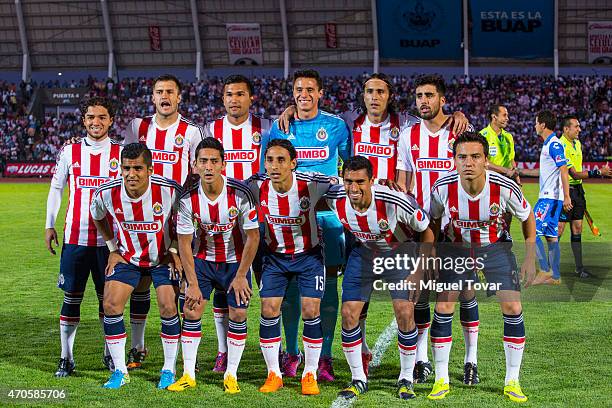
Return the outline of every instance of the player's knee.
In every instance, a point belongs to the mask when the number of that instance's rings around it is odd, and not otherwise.
[[[160,316],[165,318],[169,318],[172,317],[177,314],[177,308],[176,304],[172,301],[163,301],[158,298]]]
[[[122,313],[123,311],[124,306],[117,301],[117,300],[110,297],[105,297],[103,301],[103,305],[104,313],[107,315],[117,315]]]
[[[237,308],[230,308],[229,313],[229,317],[232,321],[239,322],[244,322],[247,318],[247,309]]]
[[[414,326],[414,308],[407,305],[406,306],[406,301],[399,304],[394,304],[394,309],[397,322],[400,327]]]
[[[280,308],[268,301],[263,300],[262,302],[261,311],[263,317],[268,318],[272,318],[277,317],[280,313]]]
[[[437,302],[435,306],[435,311],[438,313],[448,314],[454,312],[455,304],[454,302]]]
[[[302,315],[304,319],[312,319],[320,315],[320,302],[317,298],[316,300],[312,299],[307,300],[303,298],[302,301]]]
[[[352,310],[355,309],[351,307],[346,303],[342,305],[341,311],[342,319],[342,326],[348,329],[356,327],[359,321],[359,314],[360,316],[359,310]]]
[[[202,303],[198,305],[197,305],[192,309],[185,307],[183,311],[184,313],[185,318],[189,320],[196,320],[200,319],[203,313],[203,309],[204,307]]]
[[[520,302],[501,302],[501,305],[502,313],[508,315],[518,315],[522,313],[522,306]]]

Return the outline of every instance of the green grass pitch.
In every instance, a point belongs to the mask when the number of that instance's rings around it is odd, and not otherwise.
[[[58,318],[63,293],[56,288],[60,256],[51,256],[45,249],[43,235],[48,184],[24,184],[2,183],[0,187],[0,238],[0,334],[0,407],[11,403],[6,393],[11,389],[65,389],[69,398],[61,404],[67,406],[137,406],[295,407],[302,406],[328,407],[334,402],[338,390],[349,381],[350,373],[341,350],[338,329],[334,346],[336,382],[321,385],[321,396],[305,397],[300,394],[298,380],[288,378],[284,389],[274,395],[262,395],[257,390],[265,379],[265,365],[258,346],[259,299],[256,295],[249,312],[249,338],[239,371],[242,394],[230,396],[223,393],[221,376],[210,372],[216,352],[216,337],[210,308],[205,312],[199,358],[202,371],[198,376],[198,388],[178,394],[155,389],[162,362],[158,314],[154,300],[147,328],[147,342],[151,352],[144,369],[133,373],[131,384],[118,391],[104,390],[100,386],[110,375],[101,365],[103,345],[93,284],[89,283],[81,311],[82,316],[76,339],[75,352],[77,375],[66,379],[53,378],[60,350]],[[610,273],[612,219],[610,212],[611,184],[587,185],[589,209],[604,236],[600,238],[593,237],[585,224],[585,261],[602,278],[594,281],[574,281],[570,276],[573,270],[573,259],[568,248],[563,248],[562,272],[566,283],[562,286],[528,289],[524,305],[527,339],[520,382],[529,398],[527,406],[564,407],[571,406],[594,407],[609,406],[612,393],[612,377],[610,373],[612,357],[612,283]],[[451,394],[442,402],[435,403],[425,399],[433,384],[415,386],[418,398],[409,404],[433,406],[512,406],[501,394],[505,370],[501,338],[503,325],[498,304],[481,301],[480,316],[479,367],[481,384],[473,388],[461,386],[463,343],[458,317],[454,324],[455,340],[451,357]],[[354,407],[401,406],[394,394],[399,367],[396,340],[394,336],[380,366],[372,373],[369,392],[356,403]],[[392,319],[391,305],[384,302],[376,302],[370,308],[367,334],[370,348]],[[538,185],[528,183],[524,189],[531,204],[535,203]],[[513,224],[513,236],[521,237],[516,219]],[[180,356],[176,370],[182,371]],[[59,218],[63,219],[65,201]],[[563,242],[569,241],[567,231]]]

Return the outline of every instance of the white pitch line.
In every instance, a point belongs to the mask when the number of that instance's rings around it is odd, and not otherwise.
[[[381,363],[385,353],[392,342],[393,338],[397,336],[397,323],[395,317],[390,324],[385,328],[378,338],[372,351],[373,358],[369,365],[370,369],[378,367]],[[331,408],[349,408],[357,399],[348,400],[338,396],[331,405]]]

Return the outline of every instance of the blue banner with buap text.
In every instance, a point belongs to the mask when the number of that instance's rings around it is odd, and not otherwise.
[[[490,0],[470,0],[472,36],[470,55],[474,57],[513,58],[527,59],[540,58],[552,58],[554,49],[554,0],[514,0],[510,1]]]
[[[411,60],[449,60],[462,58],[462,2],[458,0],[377,0],[377,15],[380,57],[385,58],[391,58]]]

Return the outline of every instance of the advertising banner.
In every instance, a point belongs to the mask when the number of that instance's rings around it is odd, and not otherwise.
[[[4,172],[4,177],[50,177],[52,176],[56,166],[55,162],[15,162],[11,163],[7,163]]]
[[[520,0],[506,1],[470,0],[472,38],[470,54],[474,57],[513,58],[525,59],[542,58],[552,58],[554,47],[554,2],[550,0]]]
[[[462,58],[462,1],[434,0],[378,0],[377,5],[377,15],[380,57],[410,60],[450,60]]]
[[[233,65],[259,65],[263,64],[263,57],[260,24],[256,23],[240,24],[236,23],[226,24],[227,37],[228,45],[229,63]]]
[[[588,38],[587,42],[588,46],[588,62],[595,64],[612,64],[612,21],[604,21],[600,22],[588,22],[587,31]]]

